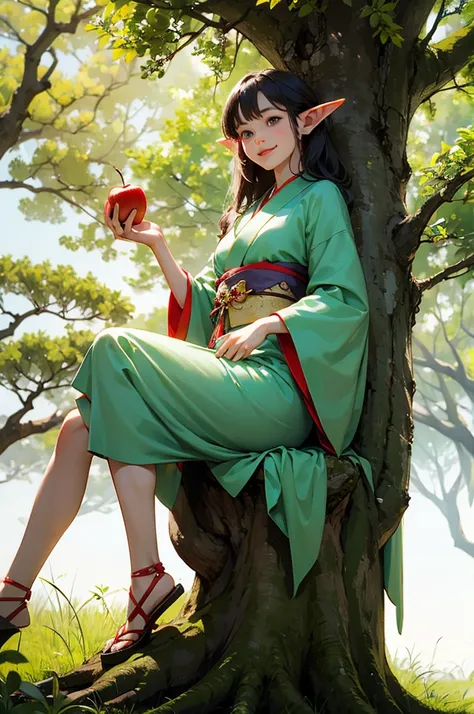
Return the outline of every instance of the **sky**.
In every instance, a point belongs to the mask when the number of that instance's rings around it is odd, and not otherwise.
[[[388,651],[402,661],[410,652],[425,668],[430,665],[459,677],[468,676],[474,669],[474,618],[472,614],[472,591],[474,580],[474,559],[454,547],[446,522],[433,505],[412,489],[410,506],[404,517],[405,621],[402,636],[397,633],[394,606],[386,598],[386,634]],[[87,598],[89,590],[98,585],[108,585],[117,599],[125,602],[129,583],[129,563],[124,529],[119,507],[109,514],[92,513],[77,518],[54,550],[41,573],[46,578],[53,576],[59,584],[82,600]],[[3,219],[3,229],[0,233],[0,250],[17,258],[27,255],[35,263],[47,258],[54,264],[72,264],[79,274],[84,275],[91,270],[100,281],[131,296],[138,313],[167,304],[168,290],[158,289],[152,294],[136,294],[120,277],[134,269],[127,255],[134,248],[127,244],[120,245],[121,258],[114,263],[104,263],[99,256],[82,249],[74,253],[59,245],[58,239],[64,232],[72,233],[79,217],[66,207],[67,223],[56,225],[34,221],[26,222],[18,208],[19,199],[32,195],[23,190],[0,190],[0,214]],[[0,575],[5,572],[21,540],[24,519],[28,518],[41,477],[37,476],[32,483],[14,482],[0,488]],[[187,588],[191,585],[193,574],[175,553],[168,536],[168,511],[157,501],[157,526],[161,559],[170,573]],[[17,334],[42,328],[53,334],[61,334],[64,323],[53,316],[41,316],[24,322]],[[466,536],[474,541],[474,519],[464,491],[459,501]],[[16,398],[0,388],[0,414],[7,414],[19,406]],[[42,401],[27,418],[39,418],[49,413],[51,409]],[[8,164],[12,157],[7,155],[0,164],[0,180],[9,178]],[[6,302],[7,309],[18,309],[22,300],[12,299]],[[45,591],[39,579],[33,587],[34,598]],[[21,148],[22,155],[30,159],[33,148],[26,143]],[[7,323],[0,320],[0,329]],[[98,541],[101,553],[97,558]]]

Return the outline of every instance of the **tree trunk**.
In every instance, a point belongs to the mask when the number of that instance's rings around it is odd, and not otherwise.
[[[261,712],[303,714],[313,712],[358,714],[432,711],[404,692],[390,671],[386,660],[383,619],[383,589],[378,515],[371,489],[351,461],[328,456],[328,493],[327,516],[319,558],[303,582],[296,597],[291,599],[292,583],[288,540],[266,514],[262,467],[235,500],[219,486],[204,463],[185,463],[182,485],[169,525],[174,546],[185,562],[197,572],[194,584],[183,610],[174,621],[159,628],[142,654],[135,654],[131,661],[102,672],[99,654],[78,669],[60,678],[60,687],[74,702],[106,704],[121,708],[133,704],[169,714],[227,712],[239,713]],[[51,691],[50,679],[40,684],[45,694]]]

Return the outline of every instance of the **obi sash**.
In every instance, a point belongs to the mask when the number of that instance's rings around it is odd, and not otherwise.
[[[225,334],[226,324],[226,316],[231,327],[252,322],[256,319],[269,315],[276,310],[299,300],[305,295],[309,279],[306,266],[291,262],[277,262],[261,261],[227,270],[215,281],[216,295],[210,316],[215,325],[208,344],[209,348],[213,348],[218,338]]]

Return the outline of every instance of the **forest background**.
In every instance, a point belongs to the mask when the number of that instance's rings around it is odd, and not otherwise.
[[[0,354],[0,427],[4,427],[36,382],[48,387],[32,399],[32,408],[22,420],[37,425],[33,432],[3,449],[0,467],[0,573],[5,571],[19,543],[37,489],[57,436],[59,416],[73,407],[76,392],[68,388],[90,335],[113,323],[166,333],[168,291],[151,252],[142,246],[113,242],[101,222],[101,208],[110,187],[119,183],[114,165],[124,171],[126,182],[142,185],[149,199],[148,217],[161,226],[175,256],[195,275],[215,246],[218,220],[224,208],[231,172],[230,155],[219,145],[221,109],[231,88],[245,72],[269,66],[250,44],[241,48],[236,67],[216,87],[209,63],[201,60],[192,45],[179,53],[164,76],[154,81],[140,77],[139,58],[130,61],[97,45],[97,36],[81,27],[63,42],[51,91],[35,99],[31,126],[43,126],[40,139],[33,132],[4,155],[0,163],[1,265],[2,269],[0,331],[9,327],[11,314],[29,311],[40,293],[53,298],[49,313],[31,314],[3,339]],[[472,283],[469,272],[463,280],[442,282],[425,296],[415,327],[417,379],[415,437],[410,506],[405,516],[405,621],[403,635],[397,634],[394,609],[387,599],[386,641],[392,657],[417,653],[423,662],[466,679],[474,670],[474,619],[472,615],[472,584],[474,580],[473,458],[456,438],[456,427],[473,432],[471,397],[449,373],[436,371],[434,361],[455,366],[459,357],[469,383],[474,377],[473,326],[460,336],[460,312],[472,314]],[[93,475],[80,513],[41,572],[83,600],[96,585],[108,585],[117,600],[125,604],[129,573],[125,534],[107,466],[102,459],[93,458]],[[459,144],[458,128],[469,126],[473,115],[472,87],[440,92],[434,101],[425,103],[412,120],[408,159],[413,171],[406,200],[411,214],[422,201],[424,171],[442,152],[453,152]],[[429,242],[418,253],[413,270],[419,278],[437,272],[454,255],[453,228],[466,235],[474,231],[472,203],[455,202],[444,204],[433,218],[438,239],[435,252]],[[157,502],[158,528],[163,562],[187,589],[193,576],[171,547],[167,533],[168,512]],[[3,100],[14,87],[20,43],[4,35],[0,45],[0,59],[9,70],[0,83]],[[17,382],[10,378],[11,355],[20,346],[30,369]],[[432,40],[440,41],[457,27],[455,16],[442,23]],[[25,21],[25,39],[33,39],[35,26]],[[39,580],[34,589],[34,599],[45,596]],[[96,557],[99,539],[102,557]]]

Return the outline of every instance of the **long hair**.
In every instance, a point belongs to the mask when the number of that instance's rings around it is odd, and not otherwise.
[[[224,137],[238,139],[239,109],[246,120],[255,119],[261,116],[258,106],[257,95],[259,91],[263,93],[270,103],[288,112],[290,124],[297,146],[299,141],[297,117],[300,113],[321,103],[315,91],[303,80],[292,72],[270,68],[257,72],[247,73],[233,88],[224,107],[221,122],[221,127]],[[316,180],[328,179],[337,184],[350,210],[353,202],[353,195],[349,188],[351,180],[328,134],[328,118],[319,123],[310,133],[301,135],[300,149],[301,153],[299,174],[304,171]],[[263,168],[247,157],[239,141],[238,152],[234,155],[232,180],[229,191],[232,196],[232,202],[219,220],[220,233],[219,240],[226,234],[236,218],[265,193],[275,182],[274,171]]]

